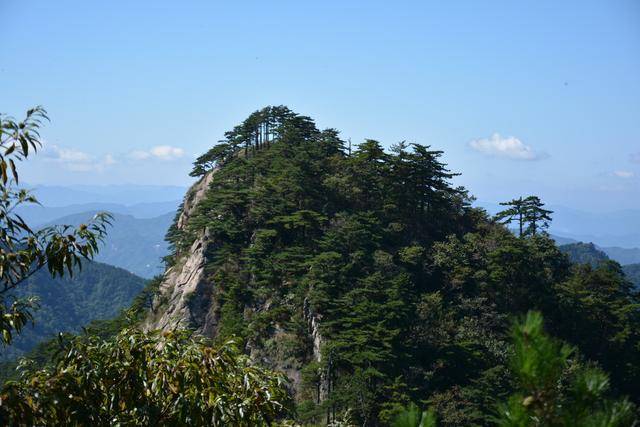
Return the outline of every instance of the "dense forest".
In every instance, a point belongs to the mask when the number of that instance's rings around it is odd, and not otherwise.
[[[145,280],[120,268],[96,262],[85,262],[81,269],[76,269],[74,276],[52,278],[46,271],[39,271],[25,281],[15,292],[14,297],[37,296],[39,308],[34,314],[34,321],[32,327],[27,327],[10,346],[0,350],[2,361],[8,361],[30,350],[39,343],[56,336],[60,332],[79,332],[81,328],[93,320],[113,318],[123,309],[128,307],[145,286]]]
[[[207,260],[205,285],[190,297],[190,323],[217,341],[239,336],[246,350],[262,363],[292,373],[296,383],[297,417],[302,422],[334,421],[348,412],[359,425],[388,424],[400,407],[412,402],[433,408],[444,425],[489,424],[496,401],[507,397],[514,388],[508,365],[510,325],[513,319],[535,309],[544,315],[549,333],[577,347],[574,364],[596,364],[610,373],[614,392],[638,399],[640,316],[638,296],[616,262],[574,266],[543,231],[551,216],[536,197],[538,210],[519,218],[520,233],[513,234],[501,223],[513,217],[513,204],[496,220],[471,205],[472,199],[466,189],[450,185],[453,176],[442,160],[443,153],[427,145],[399,143],[386,152],[378,141],[368,140],[352,149],[334,129],[318,130],[312,120],[280,106],[260,110],[225,135],[225,140],[196,160],[193,176],[212,175],[208,190],[182,226],[174,225],[167,236],[175,252],[168,260],[169,265],[183,261],[198,238],[206,242]]]
[[[379,141],[367,140],[353,147],[341,139],[337,129],[318,130],[313,120],[282,107],[266,107],[226,133],[224,140],[196,160],[192,175],[200,178],[166,235],[172,252],[165,260],[168,271],[148,289],[134,316],[118,324],[123,330],[80,337],[46,369],[27,371],[26,380],[5,385],[3,401],[14,405],[11,418],[23,422],[69,417],[102,425],[112,420],[137,425],[256,425],[267,424],[396,426],[541,425],[633,425],[640,393],[640,296],[614,261],[572,263],[544,231],[553,215],[536,196],[512,199],[495,219],[473,205],[467,189],[450,184],[456,174],[443,161],[443,152],[426,145],[399,143],[386,150]],[[192,272],[187,287],[178,272]],[[281,375],[289,377],[285,394]],[[516,222],[518,233],[508,230]]]
[[[610,260],[610,257],[606,253],[599,249],[592,243],[572,243],[570,244],[560,245],[559,249],[568,256],[572,263],[581,264],[589,264],[593,267],[596,267],[605,262]],[[622,270],[629,281],[640,291],[640,264],[627,264],[622,266]]]
[[[571,262],[578,264],[589,264],[593,267],[597,267],[602,263],[610,259],[604,252],[600,250],[592,243],[572,243],[559,246],[560,250],[568,256]]]

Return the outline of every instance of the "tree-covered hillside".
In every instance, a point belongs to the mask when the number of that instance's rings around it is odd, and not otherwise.
[[[52,278],[47,270],[40,270],[30,277],[13,293],[15,297],[37,296],[39,300],[39,308],[34,311],[34,326],[27,326],[11,345],[0,349],[2,361],[8,361],[31,350],[36,345],[55,336],[60,332],[77,332],[91,321],[97,319],[107,319],[116,316],[121,309],[129,306],[136,295],[144,288],[145,280],[122,269],[96,262],[86,261],[80,271],[76,270],[73,276]]]
[[[409,402],[434,408],[442,425],[483,425],[494,419],[496,403],[514,391],[515,380],[509,368],[509,328],[512,318],[534,309],[544,314],[550,333],[578,347],[570,367],[595,362],[610,373],[614,392],[640,397],[640,300],[616,263],[574,266],[538,226],[518,237],[471,204],[467,190],[453,185],[441,151],[425,145],[400,143],[387,152],[378,141],[368,140],[355,147],[347,146],[335,129],[318,130],[310,118],[298,115],[283,107],[270,107],[257,112],[225,135],[227,139],[197,159],[192,176],[202,176],[203,194],[189,195],[168,234],[173,253],[167,260],[171,267],[144,327],[169,327],[175,319],[220,342],[234,335],[256,362],[286,372],[293,382],[299,421],[324,423],[349,416],[356,425],[385,425]]]
[[[606,262],[610,259],[604,251],[607,247],[602,250],[598,249],[593,243],[583,243],[578,243],[567,244],[559,246],[559,249],[568,256],[571,262],[579,264],[589,264],[593,267],[596,267],[604,262]],[[640,264],[629,264],[627,265],[622,265],[622,269],[627,279],[639,289],[640,289]]]
[[[571,262],[579,264],[589,264],[594,267],[597,267],[601,263],[609,260],[607,254],[600,250],[592,243],[584,243],[581,242],[577,243],[572,243],[559,246],[559,249],[568,256]]]

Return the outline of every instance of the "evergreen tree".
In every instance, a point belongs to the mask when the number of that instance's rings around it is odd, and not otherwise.
[[[525,235],[535,236],[541,230],[545,230],[549,225],[553,211],[544,209],[544,203],[536,196],[530,196],[523,200],[524,212],[524,219],[527,226],[524,232]]]
[[[400,143],[387,153],[380,142],[367,140],[350,153],[335,129],[318,130],[310,118],[296,114],[284,107],[266,107],[225,134],[223,157],[215,150],[201,159],[199,174],[218,168],[207,177],[210,183],[199,202],[168,232],[175,269],[189,258],[194,241],[202,246],[207,260],[196,292],[184,298],[191,314],[188,321],[220,345],[233,335],[241,348],[266,368],[293,373],[298,421],[309,424],[330,422],[369,426],[390,425],[411,402],[432,408],[442,426],[492,425],[496,403],[523,389],[510,364],[510,318],[535,309],[544,314],[550,333],[577,348],[563,368],[573,366],[573,360],[590,360],[610,372],[612,392],[638,400],[638,340],[640,304],[615,264],[592,270],[573,266],[544,231],[550,215],[537,198],[521,198],[507,203],[499,222],[517,222],[520,237],[489,218],[483,210],[470,207],[471,198],[464,188],[455,188],[441,152],[428,146]],[[153,317],[166,310],[172,288],[163,286],[155,299]],[[554,402],[570,402],[563,391]],[[192,205],[191,192],[184,205]]]
[[[527,196],[529,197],[515,199],[505,202],[499,204],[508,208],[497,213],[494,218],[497,221],[504,224],[509,224],[516,222],[518,229],[518,236],[522,237],[529,236],[534,236],[542,230],[548,228],[551,218],[552,211],[544,209],[544,203],[536,196]]]
[[[510,397],[507,402],[500,405],[496,422],[500,426],[597,426],[601,427],[630,426],[634,425],[634,414],[633,405],[625,400],[612,400],[608,398],[609,386],[608,376],[598,368],[587,366],[571,366],[570,359],[575,349],[546,335],[543,329],[542,315],[536,312],[530,312],[523,321],[515,325],[512,332],[514,351],[511,361],[511,366],[518,380],[518,392]]]
[[[198,177],[203,175],[212,169],[222,164],[230,158],[234,153],[232,145],[228,143],[222,143],[213,147],[206,153],[198,157],[194,163],[194,168],[189,176]]]
[[[501,202],[500,206],[508,206],[508,208],[497,213],[494,218],[497,221],[504,224],[510,224],[515,221],[518,226],[518,236],[522,237],[524,234],[526,219],[526,214],[525,203],[522,197],[506,202]]]

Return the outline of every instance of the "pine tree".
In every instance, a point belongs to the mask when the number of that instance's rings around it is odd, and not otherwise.
[[[518,227],[518,236],[522,237],[529,236],[535,236],[542,230],[548,228],[553,211],[544,209],[544,203],[536,196],[529,196],[525,198],[520,197],[507,202],[500,203],[500,205],[509,207],[493,216],[495,220],[504,224],[516,223]]]
[[[568,426],[585,425],[602,427],[629,426],[634,424],[634,406],[626,400],[612,400],[607,395],[609,391],[609,380],[607,374],[595,367],[581,366],[573,367],[573,372],[568,374],[571,356],[575,353],[575,348],[549,337],[543,330],[543,319],[539,312],[529,312],[524,320],[514,326],[512,332],[514,351],[511,360],[512,369],[518,380],[518,391],[498,407],[497,425],[506,427],[535,426]],[[568,376],[568,383],[563,384],[563,376]]]
[[[524,234],[524,229],[526,220],[525,217],[525,207],[523,198],[519,197],[518,199],[513,199],[507,202],[501,202],[500,206],[508,206],[508,208],[497,213],[494,217],[496,221],[505,224],[509,224],[515,221],[517,223],[519,232],[518,236],[522,237]]]
[[[194,163],[194,168],[189,176],[198,177],[203,175],[212,169],[222,164],[230,158],[234,153],[232,146],[227,143],[222,143],[213,147],[206,153],[198,157]]]
[[[536,196],[528,196],[523,202],[524,220],[528,227],[524,230],[525,235],[534,236],[541,230],[547,229],[551,220],[551,215],[554,211],[544,209],[544,203]]]

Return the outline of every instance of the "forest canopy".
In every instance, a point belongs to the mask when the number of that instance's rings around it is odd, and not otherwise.
[[[269,391],[272,401],[254,393],[248,401],[252,417],[238,422],[355,425],[569,425],[572,415],[598,426],[632,425],[640,393],[640,297],[617,263],[573,264],[545,232],[553,214],[536,195],[513,198],[496,218],[473,206],[467,189],[451,184],[457,173],[448,169],[442,151],[425,144],[399,142],[386,151],[382,143],[371,138],[352,148],[335,129],[318,130],[313,120],[281,106],[262,109],[225,134],[225,139],[196,160],[192,174],[207,184],[197,198],[190,192],[167,235],[173,253],[165,259],[170,270],[187,266],[197,247],[203,257],[202,279],[178,300],[185,303],[183,323],[212,342],[181,333],[160,335],[135,330],[172,311],[177,283],[165,282],[155,288],[145,313],[114,336],[76,340],[50,368],[26,370],[23,380],[5,385],[3,401],[38,395],[23,410],[40,422],[51,402],[43,384],[52,383],[52,390],[64,390],[78,371],[86,387],[104,390],[120,372],[138,371],[130,383],[150,396],[142,419],[129,405],[146,395],[131,395],[127,385],[120,389],[123,405],[102,404],[97,412],[83,407],[88,421],[101,420],[114,410],[122,420],[158,420],[156,411],[170,406],[168,421],[188,419],[201,426],[224,415],[209,384],[193,385],[190,381],[199,376],[222,380],[226,373],[194,362],[204,357],[216,358],[216,351],[230,355],[230,396],[246,392],[232,388],[245,369],[254,369],[256,389]],[[167,377],[167,393],[160,393],[147,383]],[[197,400],[199,386],[214,400]],[[65,399],[62,411],[73,411],[77,404]],[[289,375],[291,386],[285,386],[276,371]],[[234,405],[229,421],[243,412]],[[157,347],[165,339],[174,347]],[[517,223],[516,234],[507,227]]]
[[[547,332],[575,347],[570,366],[597,364],[610,374],[613,395],[640,396],[640,334],[640,299],[618,265],[612,261],[597,266],[573,265],[544,231],[553,217],[538,196],[523,196],[504,203],[506,209],[494,218],[474,206],[466,189],[451,184],[456,173],[447,169],[443,152],[430,146],[401,142],[386,150],[377,140],[367,140],[352,149],[334,129],[319,130],[309,117],[297,115],[284,107],[269,107],[256,112],[225,135],[225,140],[196,162],[193,175],[213,174],[207,193],[191,213],[186,227],[173,226],[167,236],[174,250],[169,265],[186,256],[192,244],[204,236],[209,245],[207,278],[217,286],[207,300],[193,299],[193,308],[218,320],[213,339],[222,340],[234,335],[275,369],[293,369],[303,374],[296,391],[298,419],[305,422],[332,422],[347,414],[359,425],[387,424],[408,404],[434,408],[442,425],[485,425],[493,421],[497,403],[514,392],[517,383],[509,364],[511,319],[535,309],[545,317]],[[311,332],[322,339],[320,348],[314,347]],[[517,224],[515,236],[504,224]],[[193,319],[195,327],[202,326],[202,320]]]

